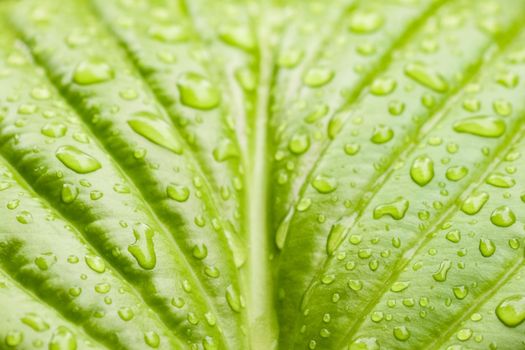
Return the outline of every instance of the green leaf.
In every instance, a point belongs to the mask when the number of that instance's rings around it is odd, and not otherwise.
[[[525,255],[525,172],[521,155],[525,150],[525,3],[520,0],[336,0],[332,1],[260,0],[191,1],[7,0],[0,7],[0,349],[300,349],[517,349],[525,345]]]

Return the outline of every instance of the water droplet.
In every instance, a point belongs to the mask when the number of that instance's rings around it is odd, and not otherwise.
[[[490,219],[493,224],[500,227],[508,227],[514,224],[516,220],[516,217],[514,213],[509,207],[505,206],[501,206],[497,208],[492,212]]]
[[[207,247],[204,243],[194,245],[192,252],[193,257],[199,260],[201,260],[207,257],[208,253],[208,251]]]
[[[463,341],[465,341],[471,338],[472,336],[472,330],[468,328],[464,328],[464,329],[459,330],[456,336],[458,340]]]
[[[114,72],[110,65],[102,60],[98,59],[92,59],[90,60],[81,62],[75,69],[73,76],[73,81],[78,84],[82,85],[86,85],[99,83],[107,81],[114,78]]]
[[[11,347],[15,347],[22,343],[23,339],[23,333],[18,331],[9,331],[6,336],[5,338],[5,342],[7,346]]]
[[[453,287],[453,292],[456,298],[460,300],[464,299],[468,294],[468,289],[466,286],[462,285],[458,286]]]
[[[420,186],[424,186],[430,182],[434,176],[434,164],[432,160],[427,155],[423,155],[416,158],[413,162],[410,171],[410,175],[413,181]]]
[[[229,285],[226,290],[226,297],[228,304],[233,311],[236,312],[240,312],[241,310],[241,302],[240,297],[237,292],[232,285]]]
[[[296,208],[298,212],[303,212],[307,210],[308,210],[312,203],[311,199],[307,198],[301,198],[299,202],[297,203]]]
[[[154,348],[158,348],[160,344],[160,339],[159,335],[155,332],[153,331],[149,331],[144,333],[144,339],[146,344],[150,347]]]
[[[124,321],[128,321],[132,319],[134,317],[134,313],[132,309],[128,307],[123,307],[118,310],[118,314],[120,318]]]
[[[496,117],[482,116],[476,116],[474,117],[466,118],[459,121],[454,124],[453,127],[456,132],[462,133],[466,133],[478,136],[485,137],[497,138],[504,134],[506,129],[506,125],[504,121]]]
[[[31,213],[27,211],[21,211],[16,217],[17,221],[22,224],[29,224],[33,222],[33,218]]]
[[[349,280],[348,283],[349,288],[353,290],[354,291],[358,291],[362,289],[363,285],[361,281],[357,280]]]
[[[218,347],[215,342],[214,339],[208,336],[207,336],[203,339],[202,343],[203,343],[204,350],[217,350],[218,348]]]
[[[330,193],[334,191],[337,187],[337,180],[334,178],[322,175],[317,175],[312,182],[312,185],[319,193],[324,194]]]
[[[149,112],[140,112],[135,114],[135,118],[128,121],[128,125],[137,133],[150,141],[174,152],[181,155],[183,149],[181,144],[178,140],[178,138],[173,129],[169,124],[154,114]]]
[[[56,153],[56,157],[67,167],[72,170],[78,173],[83,174],[89,173],[97,170],[101,168],[101,164],[95,158],[73,146],[62,146],[57,149]]]
[[[516,87],[519,83],[519,77],[517,74],[510,72],[502,72],[496,76],[496,82],[505,87],[511,89]]]
[[[400,101],[391,101],[388,106],[388,110],[390,114],[394,116],[398,116],[402,114],[404,112],[405,108],[405,103],[404,103]]]
[[[394,327],[393,332],[395,338],[400,341],[405,341],[409,339],[411,335],[410,332],[406,326],[396,326],[398,327]]]
[[[219,91],[213,84],[213,83],[198,73],[189,72],[182,75],[177,82],[178,91],[179,91],[182,104],[193,108],[205,110],[212,109],[218,106],[221,101],[221,96]]]
[[[453,243],[458,243],[461,239],[461,234],[459,230],[451,230],[453,231],[449,231],[446,235],[446,239]]]
[[[383,25],[384,19],[380,13],[369,11],[359,11],[352,15],[349,26],[349,30],[355,33],[360,34],[370,33],[378,29]]]
[[[394,134],[394,131],[389,127],[385,125],[381,124],[379,124],[374,128],[373,133],[371,139],[372,142],[376,144],[381,144],[385,143],[389,141],[393,138]]]
[[[109,292],[111,288],[111,285],[107,283],[103,282],[95,285],[95,290],[96,292],[101,294],[105,294]]]
[[[155,233],[153,229],[147,225],[142,223],[138,223],[133,225],[133,234],[135,238],[135,242],[128,246],[128,250],[133,256],[137,262],[143,269],[150,270],[154,268],[156,264],[156,256],[154,248],[153,237]]]
[[[38,332],[42,332],[48,330],[50,327],[48,323],[35,313],[29,313],[22,317],[21,319],[22,323],[26,324],[34,330]]]
[[[370,337],[363,337],[357,339],[350,344],[348,350],[380,350],[380,346],[376,338]]]
[[[347,143],[349,144],[345,144],[344,149],[345,153],[350,156],[356,155],[359,151],[361,147],[360,146],[359,144],[351,143]]]
[[[225,161],[229,159],[235,158],[239,156],[239,153],[237,148],[233,142],[229,139],[223,139],[219,144],[213,151],[213,156],[216,161],[221,162]]]
[[[397,197],[394,201],[379,205],[375,207],[373,214],[374,219],[379,219],[386,215],[396,220],[402,219],[405,215],[409,207],[409,201],[401,197]]]
[[[493,173],[486,179],[486,183],[496,187],[505,188],[510,188],[514,186],[515,185],[515,181],[512,177],[504,175],[505,174],[499,173]]]
[[[456,182],[462,179],[468,174],[468,170],[466,167],[462,166],[452,166],[447,169],[446,173],[446,177],[448,180]]]
[[[294,68],[302,59],[304,55],[303,51],[298,49],[290,49],[281,53],[278,59],[278,65],[282,67],[289,68]]]
[[[494,243],[489,239],[485,239],[481,238],[479,244],[479,250],[483,257],[488,257],[492,256],[495,252],[496,251],[496,247]]]
[[[496,310],[496,314],[499,320],[504,324],[509,327],[515,327],[521,324],[525,319],[525,296],[521,295],[516,295],[505,298],[497,307]]]
[[[70,330],[63,326],[59,326],[53,335],[49,344],[49,350],[77,350],[77,341],[75,336]]]
[[[85,256],[85,261],[88,266],[94,271],[98,273],[102,273],[105,271],[106,267],[104,260],[101,257],[94,255],[89,254]]]
[[[44,253],[36,257],[34,261],[37,266],[40,270],[45,271],[47,270],[57,262],[57,258],[54,254],[50,253]]]
[[[253,51],[256,47],[256,40],[252,32],[248,27],[240,25],[233,25],[224,25],[219,28],[219,36],[224,42],[228,44],[242,49],[248,51]]]
[[[465,200],[461,208],[464,213],[470,215],[474,215],[478,213],[483,207],[487,201],[488,201],[489,197],[488,193],[484,192],[480,192],[478,193],[474,192]]]
[[[179,202],[184,202],[189,199],[190,194],[190,190],[186,186],[170,183],[167,187],[167,193],[168,197]]]
[[[342,242],[345,238],[348,233],[348,229],[347,231],[344,226],[340,224],[334,224],[332,226],[327,240],[326,249],[328,255],[332,255]]]
[[[439,73],[435,72],[429,68],[420,63],[409,63],[405,68],[405,74],[412,79],[417,82],[428,88],[440,93],[445,93],[448,89],[448,85],[446,81]]]
[[[309,69],[306,73],[303,78],[303,82],[308,86],[313,88],[317,88],[322,86],[326,84],[331,81],[334,76],[333,70],[327,68],[315,67]]]
[[[309,149],[310,145],[310,139],[308,135],[306,134],[301,133],[297,133],[292,136],[288,144],[288,149],[294,154],[299,155],[304,153]]]
[[[329,107],[325,104],[320,104],[313,110],[314,111],[310,113],[303,119],[308,123],[314,123],[320,120],[325,117],[328,113],[329,111]]]
[[[411,282],[407,282],[397,281],[393,283],[390,289],[392,292],[396,292],[397,293],[403,291],[409,287],[410,283]]]
[[[380,77],[382,78],[376,78],[372,83],[370,87],[370,92],[375,95],[382,96],[387,95],[391,93],[396,89],[397,83],[394,79],[385,77]]]
[[[62,187],[61,194],[61,198],[62,202],[67,204],[71,203],[78,197],[79,193],[79,188],[74,185],[66,183],[64,183]]]
[[[512,113],[513,109],[511,103],[505,100],[499,99],[500,100],[495,100],[493,103],[493,108],[496,113],[501,116],[508,116]]]
[[[439,282],[443,282],[446,281],[448,271],[450,270],[451,266],[451,262],[448,260],[444,260],[440,265],[438,271],[432,275],[435,281]]]
[[[41,130],[41,133],[46,136],[54,138],[58,138],[62,137],[66,134],[67,130],[67,126],[61,123],[57,122],[51,122],[44,125]]]
[[[189,37],[189,33],[184,27],[176,25],[164,25],[160,26],[156,25],[149,28],[148,33],[153,39],[163,42],[169,42],[171,43],[185,40]]]

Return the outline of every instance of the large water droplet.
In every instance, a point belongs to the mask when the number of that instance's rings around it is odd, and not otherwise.
[[[496,187],[505,188],[510,188],[514,186],[515,185],[515,181],[512,177],[504,175],[505,174],[499,173],[493,173],[486,179],[486,183]]]
[[[54,138],[58,138],[62,137],[66,134],[67,130],[67,126],[63,124],[58,122],[50,122],[43,126],[41,130],[41,133],[46,136]]]
[[[144,340],[147,345],[152,348],[158,348],[160,344],[160,338],[158,334],[156,332],[152,331],[149,331],[144,333]]]
[[[172,184],[168,184],[167,189],[167,193],[168,197],[175,200],[179,202],[184,202],[188,199],[190,195],[190,191],[188,187],[171,183]]]
[[[509,207],[505,206],[501,206],[497,208],[492,212],[490,219],[493,224],[500,227],[508,227],[514,224],[516,220],[516,217],[514,213]]]
[[[218,106],[221,100],[221,96],[219,91],[208,79],[197,73],[189,72],[182,75],[177,82],[178,90],[180,94],[181,102],[185,105],[193,108],[206,110],[214,108]]]
[[[434,164],[432,160],[427,155],[423,155],[416,158],[413,162],[410,171],[410,175],[413,181],[420,186],[424,186],[430,182],[434,176]]]
[[[496,247],[494,243],[489,239],[487,239],[481,238],[479,244],[479,250],[483,257],[488,257],[492,256],[495,252],[496,251]]]
[[[478,213],[489,199],[489,197],[488,193],[484,192],[480,192],[478,193],[472,193],[464,202],[461,208],[461,210],[465,213],[469,215],[474,215]]]
[[[226,297],[228,304],[232,310],[236,312],[240,312],[241,310],[241,302],[239,294],[237,292],[232,285],[229,285],[226,290]]]
[[[54,333],[49,344],[49,350],[77,350],[77,341],[75,336],[70,330],[63,326],[59,326],[57,330]]]
[[[133,256],[137,262],[143,269],[150,270],[154,268],[156,264],[156,256],[154,248],[153,237],[155,233],[153,229],[147,225],[142,223],[138,223],[133,226],[133,234],[135,238],[135,242],[128,246],[128,250]]]
[[[361,337],[363,338],[359,338],[354,341],[349,345],[348,350],[380,350],[380,346],[376,338],[372,337]]]
[[[352,32],[360,34],[370,33],[380,28],[384,21],[382,15],[376,12],[368,11],[359,11],[352,15],[350,22],[349,28]]]
[[[114,72],[110,65],[102,60],[98,59],[92,59],[90,60],[81,62],[77,66],[73,75],[73,81],[78,84],[82,85],[86,85],[104,82],[109,80],[114,77]]]
[[[385,143],[389,141],[393,138],[394,134],[394,131],[388,126],[381,124],[375,127],[372,134],[371,139],[372,142],[377,144],[381,144]]]
[[[328,255],[332,255],[342,242],[345,238],[348,233],[348,229],[347,231],[344,226],[340,224],[334,224],[331,228],[329,235],[327,240],[326,249]]]
[[[409,339],[411,335],[410,332],[406,326],[397,326],[399,327],[394,327],[393,332],[394,336],[397,340],[404,341],[408,340]]]
[[[506,125],[504,121],[496,117],[482,116],[476,116],[474,117],[466,118],[455,123],[453,127],[456,132],[463,133],[467,133],[478,136],[495,138],[503,135],[506,129]]]
[[[298,155],[302,154],[307,151],[310,146],[310,139],[308,135],[303,133],[295,133],[291,138],[288,144],[288,149],[294,154]]]
[[[326,68],[317,67],[313,68],[310,68],[306,73],[303,79],[303,81],[307,86],[315,88],[321,87],[331,81],[334,76],[333,70]]]
[[[496,314],[499,320],[504,324],[509,327],[515,327],[521,324],[525,319],[525,295],[515,295],[506,298],[497,306],[496,310]]]
[[[432,275],[435,281],[439,282],[443,282],[446,281],[448,271],[450,270],[451,266],[451,262],[448,260],[444,260],[440,265],[437,272]]]
[[[178,154],[182,153],[183,148],[172,128],[169,124],[157,116],[149,112],[140,112],[135,114],[135,118],[128,121],[129,126],[138,134],[144,137],[150,141],[174,152]]]
[[[337,180],[334,178],[322,175],[317,175],[312,182],[312,186],[320,193],[325,194],[333,192],[337,187]]]
[[[397,197],[394,201],[379,205],[375,207],[373,214],[374,219],[378,219],[386,215],[396,220],[402,219],[405,215],[409,207],[409,201],[401,197]]]
[[[420,63],[409,63],[405,68],[405,74],[412,79],[417,82],[437,92],[443,93],[448,90],[448,85],[445,79],[438,73]]]
[[[97,170],[101,168],[101,164],[95,158],[73,146],[66,145],[58,148],[56,152],[56,156],[65,166],[74,171],[78,173],[83,174],[89,173]]]

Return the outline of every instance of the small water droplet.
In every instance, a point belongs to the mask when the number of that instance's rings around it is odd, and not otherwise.
[[[378,125],[374,128],[373,133],[371,137],[371,141],[376,144],[381,144],[385,143],[389,141],[393,138],[394,134],[394,131],[388,126],[381,124],[379,125]]]
[[[182,104],[193,108],[205,110],[213,109],[219,105],[221,101],[221,96],[219,91],[213,84],[213,83],[198,73],[189,72],[182,75],[177,82],[177,86]]]
[[[102,273],[105,271],[106,267],[104,260],[101,257],[94,255],[89,254],[85,256],[85,261],[88,266],[94,271],[98,273]]]
[[[407,327],[405,326],[395,326],[393,330],[393,334],[396,339],[400,341],[405,341],[409,339],[411,335],[411,334]]]
[[[355,33],[360,34],[370,33],[375,31],[381,27],[384,21],[383,17],[380,13],[369,11],[359,11],[352,15],[349,26],[349,30]]]
[[[470,215],[474,215],[478,213],[483,207],[489,198],[489,194],[485,192],[474,192],[465,200],[461,208],[464,213]]]
[[[386,77],[382,77],[380,78],[376,78],[372,83],[370,87],[370,92],[375,95],[382,96],[387,95],[391,93],[396,89],[397,83],[394,79]]]
[[[66,134],[67,130],[67,126],[61,123],[57,122],[49,122],[42,127],[41,132],[43,135],[54,138],[58,138],[62,137]]]
[[[154,248],[153,237],[155,233],[153,229],[147,225],[142,223],[138,223],[133,225],[133,234],[135,238],[135,242],[128,246],[128,250],[133,256],[137,262],[143,269],[150,270],[154,268],[156,264],[156,256]]]
[[[183,149],[181,144],[178,140],[178,137],[175,133],[170,125],[155,114],[148,112],[140,112],[135,114],[135,118],[128,120],[128,125],[138,134],[152,142],[181,155]]]
[[[489,239],[487,239],[481,238],[479,244],[479,250],[483,257],[488,257],[492,256],[495,252],[496,251],[496,247],[493,241]]]
[[[452,166],[447,169],[446,174],[446,178],[451,181],[457,182],[464,178],[468,173],[468,169],[466,167],[462,166]]]
[[[412,79],[417,82],[428,88],[440,93],[445,93],[448,89],[448,85],[445,79],[438,73],[420,63],[411,63],[405,66],[405,74]]]
[[[79,194],[79,188],[72,184],[64,183],[62,187],[61,194],[61,198],[62,202],[67,204],[71,203],[77,198]]]
[[[453,287],[453,292],[456,298],[460,300],[464,299],[468,294],[468,289],[466,286],[462,285],[458,286]]]
[[[420,186],[424,186],[430,182],[434,176],[434,164],[432,160],[427,155],[423,155],[416,158],[413,162],[410,170],[410,174],[413,181]]]
[[[147,345],[152,348],[158,348],[160,344],[160,338],[158,334],[156,332],[152,331],[149,331],[144,333],[144,340]]]
[[[514,224],[516,220],[516,217],[514,213],[509,207],[505,206],[501,206],[497,208],[492,212],[490,219],[493,224],[500,227],[508,227]]]
[[[167,193],[168,197],[179,202],[184,202],[188,199],[190,195],[190,191],[187,186],[179,185],[171,183],[172,184],[168,184],[167,189]]]
[[[300,155],[306,152],[310,146],[310,139],[308,135],[306,134],[301,133],[297,133],[292,136],[288,144],[288,148],[293,154]]]
[[[59,326],[55,332],[54,332],[52,337],[49,343],[49,350],[77,350],[77,341],[75,336],[70,330],[63,326]]]
[[[403,291],[409,287],[410,283],[410,282],[397,281],[393,283],[390,289],[392,292],[396,292],[397,293]]]
[[[107,81],[114,78],[115,74],[111,66],[102,60],[98,59],[93,59],[79,63],[75,70],[73,74],[73,81],[80,85],[86,85],[99,83]]]
[[[347,231],[344,226],[340,224],[334,224],[331,228],[327,241],[326,246],[326,250],[328,255],[333,255],[335,251],[343,241],[348,233],[348,229]]]
[[[237,292],[232,285],[229,285],[226,290],[226,297],[228,304],[233,311],[236,312],[240,312],[241,310],[241,302],[239,294]]]
[[[439,267],[437,272],[432,275],[435,281],[439,282],[443,282],[446,281],[447,275],[451,267],[451,263],[449,260],[445,260],[443,261],[442,261]]]
[[[334,76],[333,70],[326,68],[319,67],[315,67],[309,69],[306,73],[303,78],[303,82],[308,86],[313,88],[317,88],[322,86],[326,84],[332,80]]]
[[[503,188],[510,188],[514,186],[515,185],[515,181],[512,177],[504,175],[505,174],[499,173],[494,173],[490,175],[489,175],[487,179],[486,178],[486,183],[496,187]]]
[[[336,190],[337,186],[337,180],[334,178],[322,175],[317,175],[312,182],[312,185],[319,193],[324,194],[330,193]]]
[[[22,317],[21,319],[22,323],[26,324],[34,330],[38,332],[42,332],[48,330],[50,327],[48,323],[43,319],[41,317],[34,313],[29,313]]]

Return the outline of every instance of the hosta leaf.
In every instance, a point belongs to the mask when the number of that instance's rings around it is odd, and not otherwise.
[[[339,0],[329,1],[191,0],[8,0],[0,3],[0,349],[311,349],[517,349],[525,346],[524,241],[525,176],[522,154],[525,150],[525,53],[524,2],[520,0]]]

